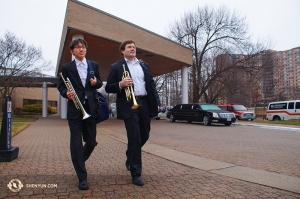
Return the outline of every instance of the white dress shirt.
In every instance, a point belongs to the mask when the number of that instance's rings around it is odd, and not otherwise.
[[[138,59],[136,57],[134,61],[130,61],[125,58],[125,60],[128,66],[134,86],[134,92],[135,96],[143,96],[147,95],[147,93],[145,87],[145,81],[144,72],[142,68],[139,63]]]
[[[85,87],[87,75],[87,63],[85,58],[82,60],[84,61],[80,61],[75,58],[75,61],[79,75],[83,86]]]

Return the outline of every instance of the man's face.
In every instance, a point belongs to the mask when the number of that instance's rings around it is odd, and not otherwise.
[[[134,43],[129,43],[131,44],[126,44],[125,49],[126,50],[120,51],[123,53],[124,57],[128,59],[133,58],[136,56],[136,48]]]
[[[83,60],[86,54],[86,46],[84,44],[80,43],[79,43],[75,45],[73,50],[70,50],[71,52],[76,58],[77,59],[81,61]]]

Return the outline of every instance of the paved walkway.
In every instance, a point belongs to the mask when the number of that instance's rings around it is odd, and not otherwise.
[[[191,139],[176,138],[176,132],[187,133],[187,130],[194,132],[194,128],[199,129],[198,125],[176,123],[172,125],[176,130],[172,129],[173,134],[167,137],[170,127],[166,121],[153,121],[150,139],[143,149],[143,178],[146,184],[142,187],[138,187],[132,184],[130,175],[125,166],[126,135],[123,122],[112,118],[105,122],[98,125],[97,136],[98,145],[86,164],[90,189],[85,191],[77,190],[77,179],[70,159],[69,144],[69,129],[66,120],[62,120],[57,116],[51,116],[47,118],[40,118],[19,134],[13,137],[12,145],[20,148],[19,157],[11,162],[0,162],[0,198],[127,198],[300,198],[299,172],[297,168],[299,157],[294,157],[295,161],[289,167],[282,171],[278,167],[271,171],[260,165],[248,166],[245,162],[259,162],[252,156],[245,157],[243,162],[235,162],[235,158],[229,159],[225,152],[229,149],[222,146],[224,153],[218,151],[217,145],[213,147],[222,157],[214,157],[212,153],[206,157],[192,150],[197,147]],[[19,192],[12,192],[7,186],[11,181],[16,183],[15,186],[20,188],[18,180],[24,185]],[[236,150],[236,154],[231,154],[232,157],[241,152],[241,143],[232,142],[231,149]],[[296,133],[292,132],[293,138],[298,146],[300,138]],[[232,131],[232,128],[220,127],[223,131]],[[210,143],[207,136],[205,142]],[[205,130],[206,126],[200,127]],[[189,149],[189,145],[194,146]]]

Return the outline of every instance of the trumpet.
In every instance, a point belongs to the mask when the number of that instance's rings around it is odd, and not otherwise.
[[[82,118],[83,120],[88,118],[92,115],[87,114],[80,101],[76,93],[74,94],[76,94],[73,100],[73,102],[76,108],[81,110],[82,114],[83,114],[83,118]],[[68,91],[73,92],[71,91],[75,91],[68,77],[67,76],[67,80],[65,80],[62,74],[63,73],[59,73],[62,78],[62,79],[64,82]]]
[[[127,101],[130,101],[131,99],[133,100],[133,104],[132,109],[137,109],[139,106],[136,101],[136,100],[133,90],[132,86],[128,87],[126,87],[125,90],[126,97]],[[129,72],[125,70],[125,66],[123,63],[123,67],[124,71],[122,76],[122,80],[127,77],[131,78],[130,77]]]

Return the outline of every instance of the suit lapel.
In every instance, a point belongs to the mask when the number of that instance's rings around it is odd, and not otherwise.
[[[87,86],[90,78],[92,78],[90,76],[90,72],[89,67],[87,67],[87,71],[86,84],[85,86]]]
[[[144,73],[145,83],[147,84],[149,76],[148,75],[148,69],[145,65],[145,63],[141,60],[139,60],[139,63],[142,68],[142,69]]]
[[[131,78],[131,74],[128,66],[124,58],[121,64],[122,70],[123,71],[122,74],[123,74],[124,71],[123,66],[124,64],[125,66],[125,70],[128,71],[128,72]],[[124,75],[122,75],[122,76],[123,76]]]

